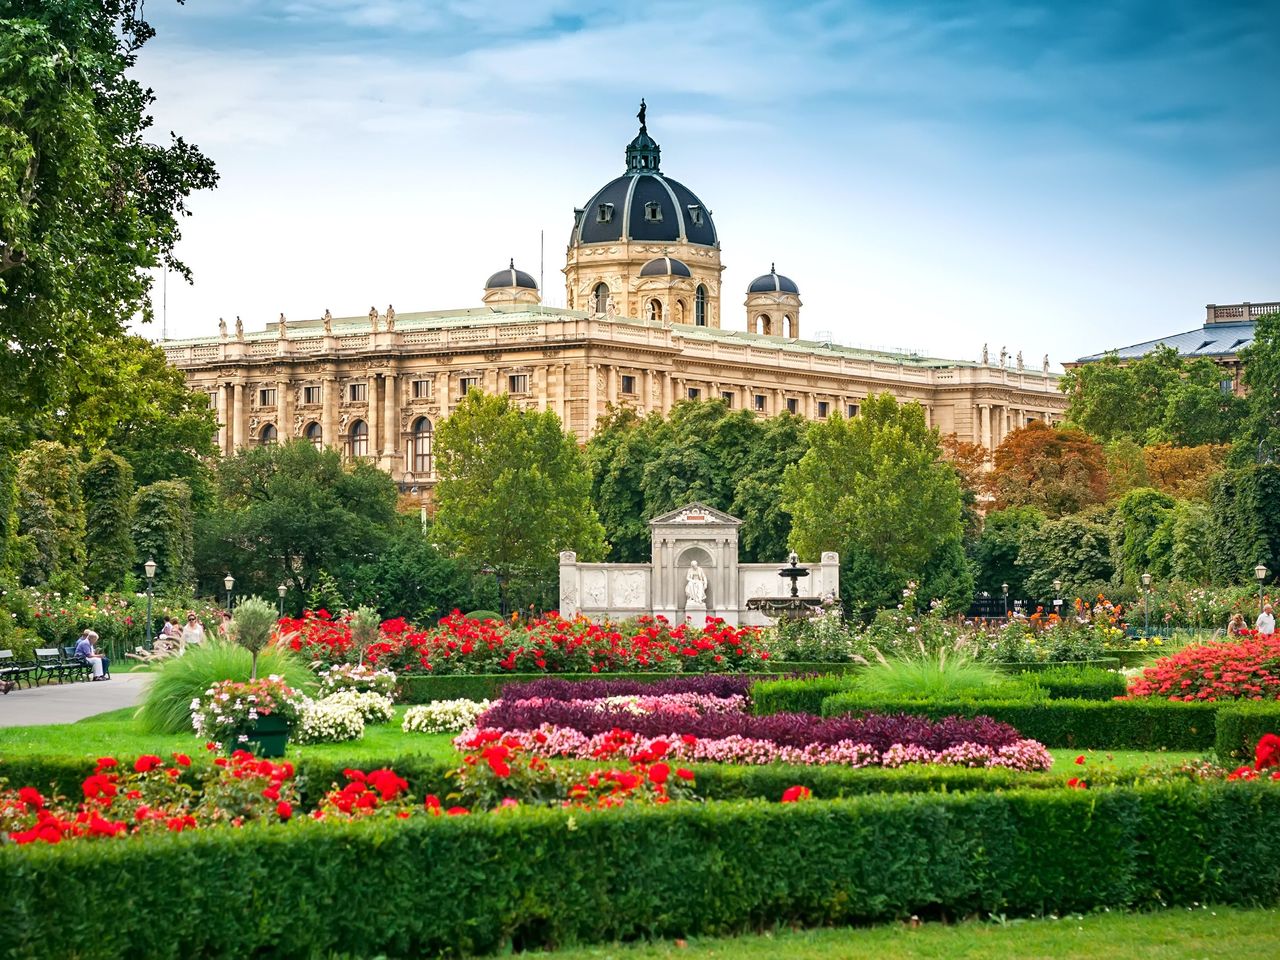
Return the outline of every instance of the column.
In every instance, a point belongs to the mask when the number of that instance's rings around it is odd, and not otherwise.
[[[587,405],[585,429],[587,438],[594,433],[598,415],[599,393],[598,380],[600,367],[596,364],[590,363],[586,366],[587,381]]]
[[[674,388],[673,379],[671,373],[667,371],[663,371],[660,375],[662,378],[662,412],[664,416],[669,415],[674,403],[673,398]]]
[[[786,400],[785,393],[782,388],[774,388],[774,408],[772,412],[775,415],[780,414],[787,411]]]
[[[244,394],[245,386],[243,382],[235,382],[232,387],[233,393],[233,408],[231,428],[231,441],[230,445],[233,452],[238,447],[246,446],[244,411]]]
[[[370,457],[377,461],[379,447],[380,416],[378,390],[378,376],[371,373],[367,379],[367,410],[368,448]]]
[[[282,378],[276,382],[276,425],[279,443],[283,443],[292,437],[293,432],[292,417],[292,399],[289,381]]]
[[[642,415],[647,415],[652,409],[653,370],[649,369],[645,369],[641,375],[642,393],[638,412]]]
[[[216,415],[219,426],[218,437],[219,447],[225,457],[232,454],[230,427],[230,401],[229,396],[230,384],[218,384],[216,402]]]
[[[606,368],[606,380],[605,403],[618,403],[620,399],[617,367],[609,364]]]
[[[985,449],[992,450],[991,437],[991,415],[990,405],[986,404],[979,404],[980,426],[979,441]]]
[[[330,375],[322,377],[322,418],[321,423],[323,443],[341,450],[341,445],[337,436],[338,384],[336,377]]]
[[[812,420],[816,418],[816,410],[815,397],[811,392],[804,394],[804,414],[807,419]]]
[[[384,437],[383,454],[388,461],[388,468],[394,468],[394,457],[398,448],[399,425],[399,409],[396,401],[397,375],[391,371],[387,371],[384,375],[384,405],[383,428]]]
[[[447,418],[451,411],[451,398],[449,392],[449,375],[447,370],[439,370],[435,375],[433,388],[436,400],[441,412],[441,418]]]

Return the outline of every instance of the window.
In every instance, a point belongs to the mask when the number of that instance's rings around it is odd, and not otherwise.
[[[607,284],[602,282],[597,284],[593,291],[594,297],[594,308],[592,312],[597,313],[605,313],[610,295],[610,290]]]
[[[350,453],[351,457],[367,457],[369,452],[368,425],[362,420],[356,420],[351,426],[349,435]]]
[[[218,395],[217,392],[209,392],[207,395],[209,407],[212,409],[216,408]]]
[[[1232,379],[1224,379],[1220,381],[1220,392],[1225,395],[1231,394],[1234,389],[1234,384]]]
[[[472,390],[478,389],[479,385],[479,377],[461,377],[459,383],[459,394],[460,398],[464,398]]]
[[[701,389],[699,388],[691,387],[687,389],[687,397],[691,400],[698,400],[701,396]]]
[[[278,439],[278,435],[276,427],[272,424],[266,424],[261,429],[259,436],[260,443],[263,445],[273,445],[277,443]]]
[[[818,417],[824,419],[829,416],[830,404],[828,401],[818,401],[817,406],[817,413]]]
[[[305,434],[306,439],[319,449],[324,447],[322,428],[318,423],[312,422],[306,427]]]
[[[846,413],[847,417],[851,419],[857,417],[859,412],[859,405],[855,403],[848,403]]]
[[[645,220],[648,222],[659,222],[663,220],[661,204],[658,202],[647,202],[645,205]]]
[[[648,310],[648,317],[651,322],[658,323],[662,322],[663,316],[663,309],[661,301],[655,298],[649,301]]]
[[[367,383],[353,383],[348,386],[348,399],[353,402],[362,402],[367,400]]]
[[[432,470],[432,424],[426,417],[415,420],[412,429],[412,469],[415,474],[430,474]]]
[[[793,318],[789,315],[784,315],[783,320],[783,334],[788,338],[795,338],[797,335]]]
[[[789,413],[796,414],[799,412],[799,404],[797,398],[787,398],[786,403],[786,408]]]
[[[432,395],[432,380],[421,379],[412,381],[412,399],[430,399]]]
[[[263,407],[268,406],[274,406],[276,402],[276,389],[272,388],[263,388],[258,391],[258,405]]]
[[[529,378],[527,374],[515,374],[508,376],[508,392],[512,394],[523,394],[528,393],[529,383],[528,385]]]
[[[613,217],[614,205],[611,203],[600,203],[597,208],[596,221],[599,223],[608,223],[612,221]]]
[[[765,395],[759,394],[754,394],[754,409],[759,412],[766,412],[767,408],[767,399]]]
[[[695,325],[702,326],[707,326],[707,288],[703,285],[699,285],[696,290],[695,297]]]
[[[621,390],[624,395],[632,395],[636,394],[636,377],[633,375],[627,375],[623,374],[621,378]]]
[[[697,225],[701,225],[703,222],[703,211],[700,205],[692,204],[688,206],[688,208],[692,224]]]
[[[728,407],[733,408],[734,404],[734,394],[729,391],[721,391],[721,399],[725,402]]]
[[[675,306],[675,323],[684,324],[687,322],[686,317],[686,303],[684,299],[677,299]]]
[[[321,386],[306,386],[303,388],[302,401],[303,405],[312,404],[321,404]]]
[[[754,332],[766,335],[772,335],[772,321],[770,316],[762,314],[756,318],[756,328]]]

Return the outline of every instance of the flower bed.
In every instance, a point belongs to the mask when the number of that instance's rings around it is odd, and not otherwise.
[[[489,708],[490,704],[488,700],[477,701],[461,699],[439,701],[412,707],[407,710],[402,721],[402,731],[408,733],[423,733],[430,734],[461,731],[472,725],[480,714]]]
[[[1280,700],[1280,636],[1263,637],[1247,630],[1239,641],[1189,646],[1170,656],[1157,661],[1129,683],[1130,697],[1158,697],[1183,701],[1213,701],[1225,699]]]
[[[208,689],[204,698],[192,701],[192,724],[197,735],[229,748],[248,741],[247,732],[252,729],[260,717],[277,716],[294,725],[299,719],[303,699],[278,676],[273,675],[268,677],[246,682],[222,681]]]

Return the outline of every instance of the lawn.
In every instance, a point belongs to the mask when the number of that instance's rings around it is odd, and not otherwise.
[[[631,945],[582,948],[519,955],[557,960],[635,960],[725,958],[737,960],[835,960],[873,956],[880,960],[977,960],[981,958],[1057,958],[1082,957],[1121,960],[1156,960],[1211,957],[1262,958],[1280,957],[1280,913],[1275,909],[1198,908],[1170,910],[1147,914],[1110,913],[1002,923],[973,921],[950,925],[927,923],[916,927],[899,923],[869,927],[771,933],[730,938],[700,938]]]

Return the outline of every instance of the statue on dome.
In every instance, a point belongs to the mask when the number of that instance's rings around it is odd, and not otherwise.
[[[639,110],[637,114],[641,129],[642,132],[647,132],[646,117],[646,105],[644,99],[642,98]]]

